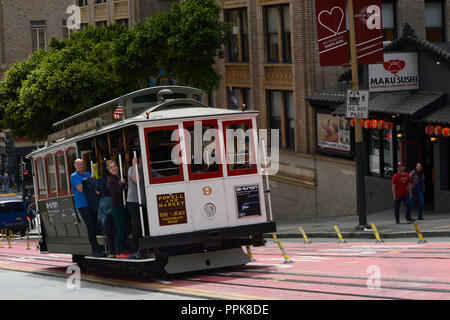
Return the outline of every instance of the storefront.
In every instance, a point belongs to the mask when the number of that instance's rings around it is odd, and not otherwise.
[[[433,209],[437,212],[450,212],[450,103],[449,99],[450,89],[450,43],[434,44],[419,38],[410,32],[405,34],[385,49],[385,64],[364,66],[360,70],[360,88],[370,90],[369,111],[369,119],[362,121],[365,147],[364,161],[366,204],[368,213],[393,208],[391,180],[396,171],[396,163],[401,161],[405,164],[408,171],[413,170],[418,162],[422,163],[426,177],[425,196],[426,209]],[[306,98],[314,108],[316,116],[316,142],[317,152],[337,157],[344,157],[354,159],[354,119],[346,119],[345,92],[335,93],[317,92]]]

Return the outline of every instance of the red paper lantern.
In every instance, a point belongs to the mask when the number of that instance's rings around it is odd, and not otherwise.
[[[431,125],[427,125],[426,128],[426,134],[431,136],[432,135],[434,131],[434,127]]]
[[[393,123],[391,122],[386,122],[385,125],[385,129],[389,131],[392,129],[393,125]]]
[[[364,120],[364,125],[362,126],[366,129],[369,129],[370,127],[370,121],[368,120]]]
[[[442,129],[442,135],[447,138],[450,134],[450,128],[448,127],[446,127]]]
[[[379,120],[378,123],[378,129],[384,129],[385,127],[385,121],[383,120]]]
[[[372,129],[376,129],[378,126],[378,120],[371,120],[370,122],[370,126]]]
[[[440,125],[434,127],[434,133],[437,137],[438,136],[441,134],[442,130],[442,126],[438,126]]]

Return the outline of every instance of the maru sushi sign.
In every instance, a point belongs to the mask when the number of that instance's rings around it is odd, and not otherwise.
[[[384,64],[377,64],[369,65],[369,91],[373,92],[390,91],[415,90],[419,88],[419,82],[418,59],[417,53],[384,53]]]

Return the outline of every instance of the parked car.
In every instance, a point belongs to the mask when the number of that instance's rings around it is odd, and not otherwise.
[[[29,222],[27,218],[27,207],[24,201],[20,199],[0,199],[0,229],[6,229],[11,230],[15,233],[20,232],[21,236],[24,236],[29,225]]]

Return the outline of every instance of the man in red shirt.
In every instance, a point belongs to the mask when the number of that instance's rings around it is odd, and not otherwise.
[[[416,220],[411,218],[411,214],[412,202],[411,204],[412,192],[411,181],[409,175],[405,170],[403,163],[398,163],[398,172],[393,176],[392,181],[392,187],[393,199],[395,202],[395,215],[396,223],[399,224],[400,222],[399,215],[400,207],[402,200],[406,206],[406,215],[405,217],[408,223],[411,223]]]

